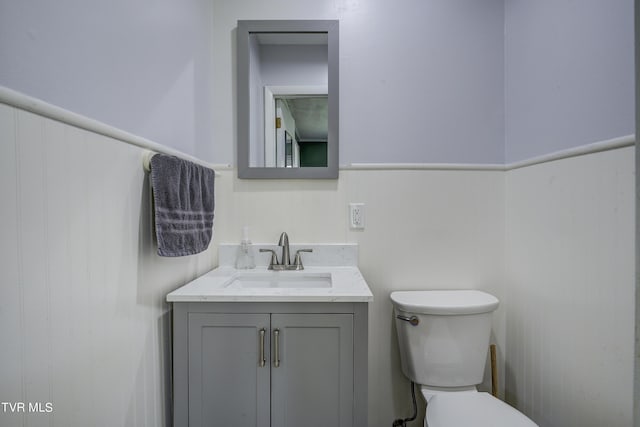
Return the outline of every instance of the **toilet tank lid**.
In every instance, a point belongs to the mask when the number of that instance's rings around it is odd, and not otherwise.
[[[494,296],[485,292],[474,290],[429,290],[425,291],[396,291],[391,293],[390,297],[394,305],[397,309],[405,312],[426,314],[443,315],[451,315],[478,314],[491,312],[495,310],[499,303],[498,299]]]
[[[427,421],[430,427],[466,426],[485,427],[537,427],[537,424],[511,406],[484,392],[476,393],[466,393],[451,393],[434,396],[428,403],[426,413]]]

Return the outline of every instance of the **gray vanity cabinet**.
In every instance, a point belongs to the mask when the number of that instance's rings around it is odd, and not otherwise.
[[[366,316],[366,304],[341,303],[174,303],[174,425],[194,427],[208,426],[266,427],[321,426],[343,427],[366,426]]]
[[[270,385],[269,367],[260,367],[258,361],[260,356],[259,337],[263,337],[266,342],[269,328],[269,314],[230,314],[194,313],[189,316],[188,363],[188,398],[189,426],[246,426],[269,427],[269,400],[263,397],[269,395]]]
[[[272,389],[271,399],[272,403],[271,419],[273,427],[300,427],[352,426],[353,386],[353,323],[351,314],[272,314],[272,331],[278,332],[277,355],[275,354],[276,338],[272,336],[272,360],[271,367]]]

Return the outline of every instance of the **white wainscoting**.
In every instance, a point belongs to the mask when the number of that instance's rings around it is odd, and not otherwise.
[[[511,170],[506,175],[506,343],[506,398],[543,426],[582,427],[627,427],[632,425],[634,338],[634,146]]]
[[[0,212],[2,236],[0,243],[0,400],[4,402],[51,403],[53,412],[45,413],[0,411],[0,426],[110,426],[153,427],[170,425],[170,308],[164,301],[165,294],[213,267],[215,255],[214,246],[199,256],[171,259],[158,258],[152,235],[149,184],[142,167],[142,149],[112,138],[81,129],[0,103]]]

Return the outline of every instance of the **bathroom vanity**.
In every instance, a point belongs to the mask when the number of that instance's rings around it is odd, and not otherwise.
[[[317,265],[323,262],[327,264],[347,263],[358,258],[356,245],[339,246],[338,256],[324,255],[336,251],[337,245],[314,246],[315,253],[308,256],[308,265],[303,271],[271,271],[263,264],[252,270],[238,270],[224,263],[234,256],[233,244],[220,250],[220,267],[169,294],[166,299],[173,304],[173,356],[174,426],[255,426],[263,427],[308,426],[367,426],[367,305],[373,296],[356,265]]]

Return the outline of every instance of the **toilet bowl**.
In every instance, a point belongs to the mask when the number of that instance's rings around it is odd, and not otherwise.
[[[511,406],[494,397],[488,393],[475,390],[468,392],[460,391],[454,392],[434,393],[427,388],[422,387],[421,393],[427,403],[427,408],[424,427],[536,427],[535,423]]]
[[[536,427],[535,423],[514,408],[487,393],[477,391],[476,385],[482,383],[490,335],[492,313],[498,307],[499,301],[489,293],[473,290],[449,290],[445,291],[401,291],[391,293],[401,358],[402,372],[413,382],[420,385],[421,394],[427,403],[424,425],[430,427]]]

